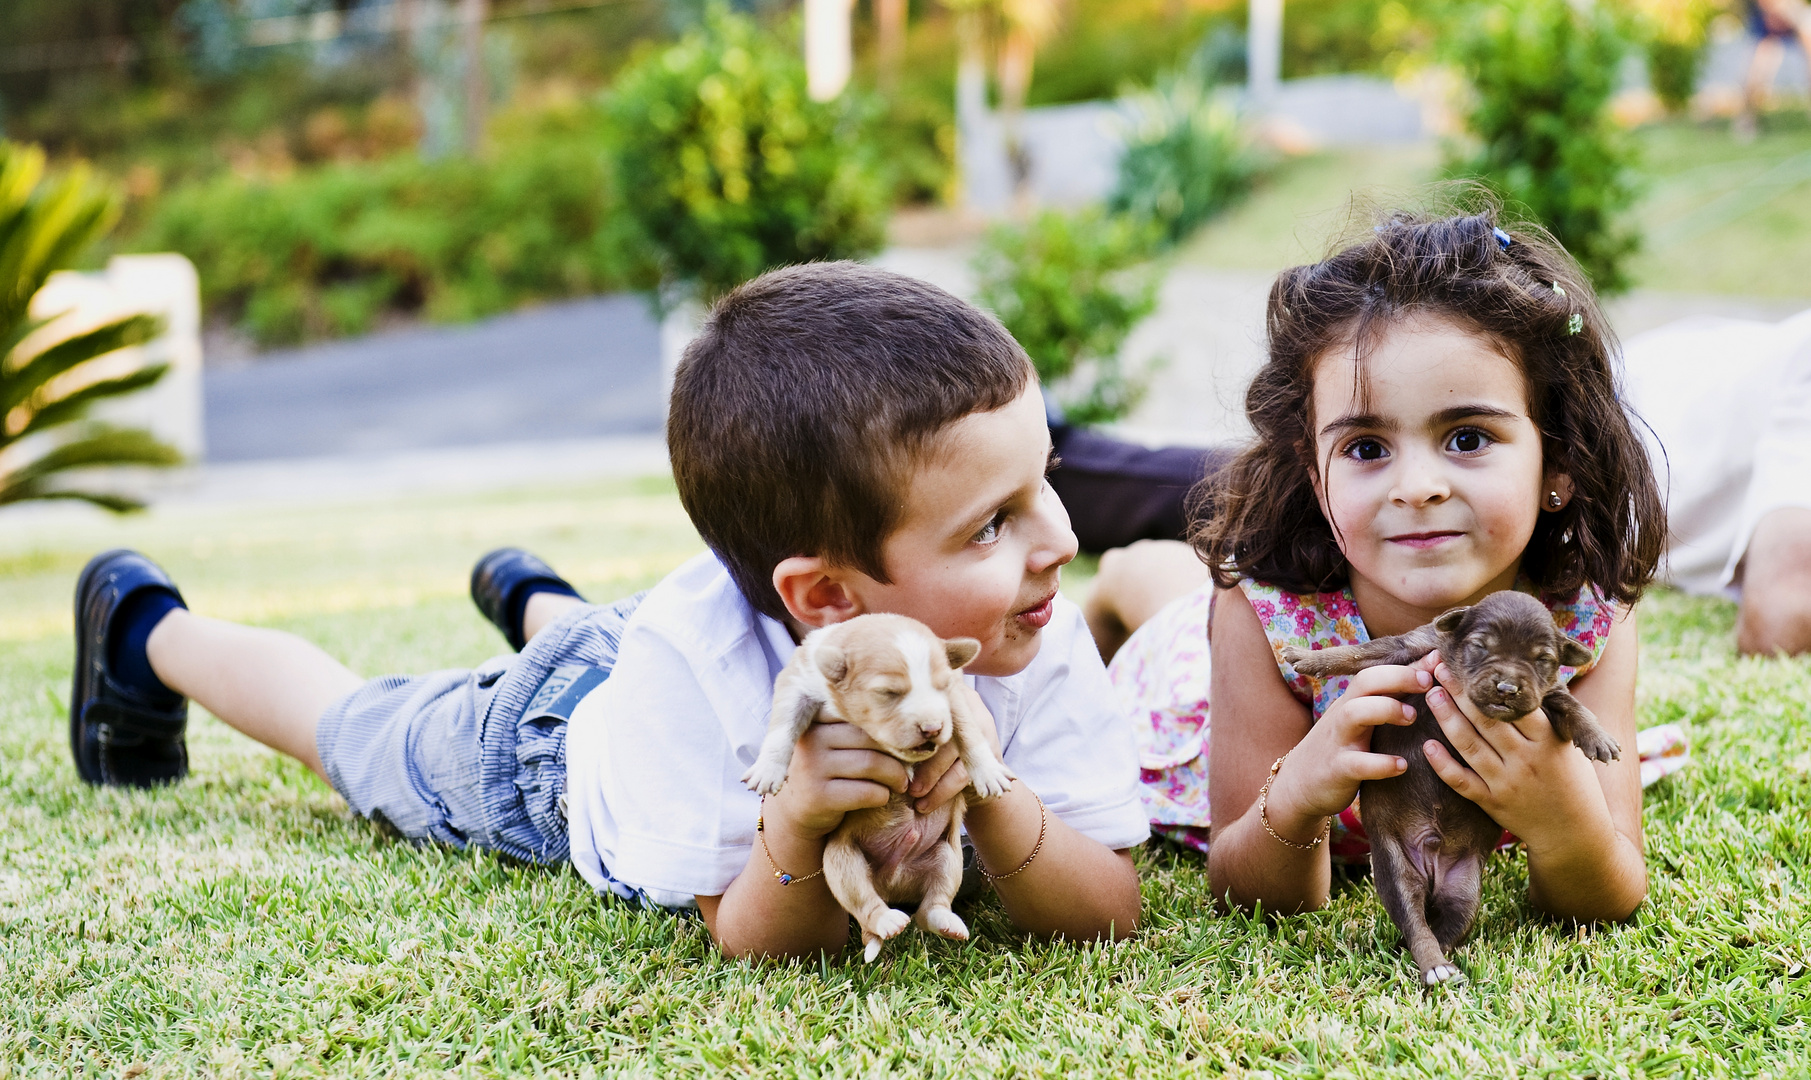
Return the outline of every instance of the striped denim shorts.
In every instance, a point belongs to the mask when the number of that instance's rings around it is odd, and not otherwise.
[[[317,748],[330,782],[357,814],[384,823],[408,839],[489,848],[524,861],[558,864],[569,857],[564,804],[566,723],[579,699],[612,671],[625,623],[646,594],[638,594],[607,606],[584,606],[542,629],[518,655],[496,658],[477,669],[375,678],[325,711],[317,729]]]

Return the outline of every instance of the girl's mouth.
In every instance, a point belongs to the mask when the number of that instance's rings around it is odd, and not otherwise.
[[[1431,531],[1418,533],[1403,534],[1386,538],[1389,542],[1417,549],[1427,549],[1457,538],[1464,534],[1454,531]]]
[[[1041,601],[1031,607],[1014,614],[1013,619],[1027,629],[1034,631],[1039,630],[1048,624],[1052,616],[1056,592],[1054,591]]]

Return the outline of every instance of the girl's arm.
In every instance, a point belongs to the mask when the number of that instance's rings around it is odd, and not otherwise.
[[[1362,779],[1394,777],[1407,767],[1402,758],[1369,753],[1370,729],[1379,723],[1412,723],[1414,710],[1387,694],[1420,692],[1432,683],[1426,670],[1381,665],[1355,675],[1345,695],[1316,724],[1283,682],[1264,631],[1244,594],[1236,589],[1218,591],[1211,629],[1211,742],[1209,787],[1212,836],[1209,852],[1209,875],[1217,899],[1247,908],[1260,903],[1268,911],[1290,913],[1323,907],[1330,893],[1330,860],[1324,842],[1308,852],[1284,843],[1266,831],[1257,808],[1258,795],[1276,757],[1288,755],[1271,786],[1265,814],[1272,830],[1293,844],[1307,844],[1323,834],[1329,819],[1350,804]]]
[[[1573,695],[1592,711],[1621,748],[1621,758],[1607,765],[1592,762],[1568,743],[1558,740],[1541,711],[1513,724],[1488,722],[1466,701],[1438,691],[1428,694],[1429,704],[1443,730],[1471,767],[1458,764],[1436,741],[1427,743],[1426,754],[1438,774],[1460,794],[1472,799],[1521,840],[1529,853],[1529,902],[1549,914],[1586,921],[1622,919],[1630,915],[1646,896],[1647,874],[1643,852],[1640,774],[1634,711],[1638,640],[1634,612],[1628,611],[1618,616],[1597,666],[1571,683]],[[1444,684],[1459,685],[1442,664],[1435,672]]]

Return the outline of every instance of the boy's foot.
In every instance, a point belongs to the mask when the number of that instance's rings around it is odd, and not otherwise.
[[[551,592],[583,599],[574,588],[537,557],[520,548],[501,548],[486,554],[474,565],[470,588],[472,599],[486,618],[502,632],[513,649],[521,651],[526,641],[522,626],[528,599],[537,592]]]
[[[189,771],[185,738],[188,700],[158,682],[142,652],[151,627],[172,608],[185,606],[171,579],[155,563],[135,552],[117,549],[97,556],[88,563],[78,581],[75,598],[76,660],[70,706],[71,749],[80,775],[88,783],[146,787],[180,780]]]

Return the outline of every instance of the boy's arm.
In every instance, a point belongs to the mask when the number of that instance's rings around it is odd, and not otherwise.
[[[1006,794],[970,807],[966,819],[968,831],[983,866],[993,875],[1008,875],[992,882],[1017,927],[1039,936],[1083,940],[1124,938],[1136,930],[1142,904],[1138,876],[1129,851],[1114,851],[1067,826],[1043,806],[1022,779]]]
[[[892,792],[904,790],[908,781],[905,765],[877,750],[864,734],[847,722],[811,725],[795,749],[785,787],[765,801],[762,812],[763,827],[742,871],[721,896],[696,896],[698,908],[719,948],[728,956],[806,957],[842,951],[848,940],[848,917],[832,896],[821,873],[825,839],[851,810],[885,805]],[[781,884],[779,871],[792,876],[791,884]]]

